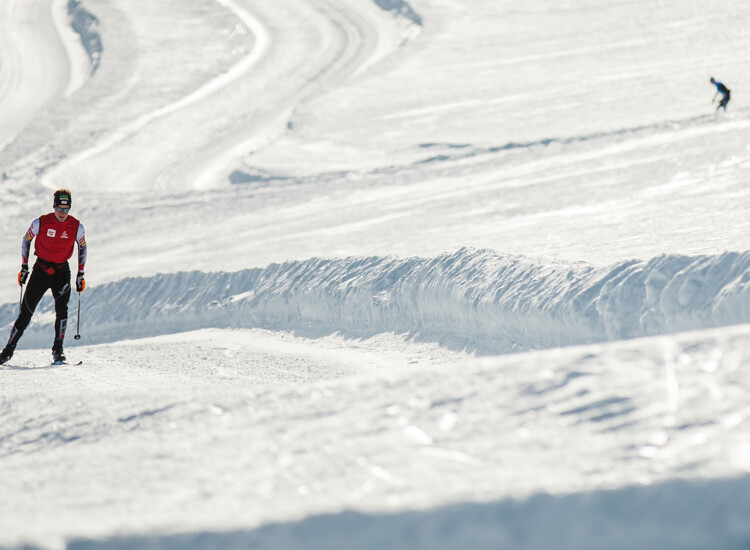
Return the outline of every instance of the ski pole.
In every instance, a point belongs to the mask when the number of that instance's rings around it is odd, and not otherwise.
[[[23,284],[21,284],[20,296],[19,303],[19,315],[20,315],[22,311],[23,293]]]
[[[78,303],[77,324],[77,329],[76,333],[74,337],[75,340],[79,340],[81,338],[80,333],[80,317],[81,297],[81,293],[78,293]]]

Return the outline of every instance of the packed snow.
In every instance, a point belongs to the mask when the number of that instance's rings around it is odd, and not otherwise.
[[[8,0],[0,4],[0,266],[0,329],[9,332],[19,309],[20,240],[33,219],[50,211],[52,191],[69,186],[89,244],[85,292],[70,299],[66,366],[49,365],[55,311],[50,297],[44,299],[12,359],[0,371],[0,548],[89,548],[480,549],[747,549],[750,545],[750,348],[750,107],[743,101],[750,79],[744,69],[750,19],[742,3],[601,1],[511,3],[490,0]],[[733,89],[728,111],[717,112],[711,75]]]

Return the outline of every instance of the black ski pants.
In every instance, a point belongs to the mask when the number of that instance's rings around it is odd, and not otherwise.
[[[727,92],[722,98],[717,108],[717,110],[723,107],[726,112],[726,108],[731,96],[729,91],[727,91]]]
[[[68,262],[61,264],[44,264],[44,268],[37,259],[30,275],[26,290],[23,296],[19,315],[13,326],[8,344],[15,347],[31,320],[33,313],[47,290],[51,290],[54,298],[56,315],[55,326],[55,338],[64,340],[68,314],[68,304],[71,293],[71,274]]]

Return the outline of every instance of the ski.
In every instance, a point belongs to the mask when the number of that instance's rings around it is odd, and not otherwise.
[[[57,366],[66,365],[75,366],[82,365],[83,361],[81,360],[76,363],[72,363],[65,361],[53,361],[50,366]]]

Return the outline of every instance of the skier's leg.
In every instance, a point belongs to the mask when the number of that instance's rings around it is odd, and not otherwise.
[[[17,319],[12,327],[10,337],[7,345],[11,348],[15,348],[23,333],[27,327],[37,306],[44,294],[50,287],[50,278],[42,269],[35,264],[32,270],[27,287],[21,302],[21,310]]]
[[[58,270],[53,277],[53,281],[51,286],[55,303],[56,320],[55,321],[55,337],[52,350],[55,360],[64,360],[63,349],[63,343],[65,336],[67,324],[68,308],[68,304],[71,293],[71,287],[70,282],[71,276],[69,266],[66,264]]]

